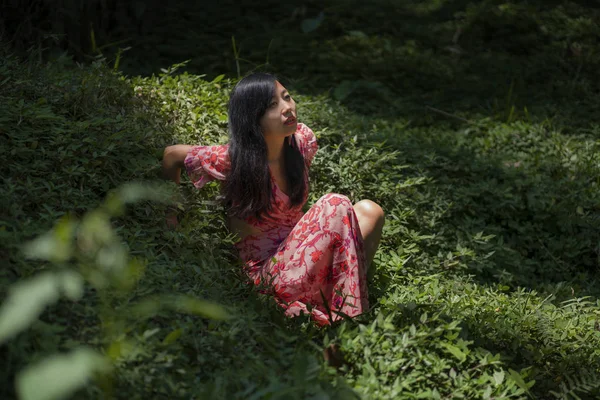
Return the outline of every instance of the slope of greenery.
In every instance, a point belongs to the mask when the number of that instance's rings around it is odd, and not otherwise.
[[[127,182],[156,179],[164,146],[174,143],[222,143],[226,141],[226,100],[235,80],[237,69],[232,54],[208,52],[204,61],[178,64],[150,77],[127,77],[113,70],[110,59],[82,67],[63,56],[49,63],[18,59],[3,47],[0,59],[0,132],[3,186],[0,210],[1,257],[0,296],[19,292],[14,282],[31,280],[45,273],[72,273],[86,282],[82,294],[60,286],[65,298],[45,309],[37,321],[17,335],[4,337],[6,317],[0,310],[0,358],[4,360],[0,398],[13,398],[23,369],[57,353],[73,351],[83,344],[97,351],[107,368],[75,394],[75,398],[325,398],[395,399],[400,398],[596,398],[600,393],[600,309],[598,279],[600,260],[600,127],[590,112],[598,108],[597,10],[570,3],[548,5],[484,2],[479,6],[442,1],[422,2],[420,7],[382,1],[359,12],[356,3],[331,1],[317,29],[302,34],[300,25],[323,9],[312,3],[296,17],[276,22],[277,8],[261,16],[250,4],[240,8],[271,27],[263,37],[277,37],[295,46],[273,46],[269,67],[286,77],[298,103],[300,119],[314,130],[321,144],[311,171],[311,203],[328,191],[342,192],[355,201],[370,197],[386,210],[386,225],[370,288],[371,310],[360,318],[321,330],[305,319],[285,319],[272,300],[257,293],[242,277],[219,206],[214,202],[216,183],[197,192],[186,179],[179,191],[180,226],[175,232],[164,227],[164,208],[148,190],[124,212],[105,213],[101,232],[129,259],[118,272],[98,269],[114,257],[85,254],[85,234],[75,241],[74,257],[55,256],[51,261],[30,260],[23,244],[54,227],[58,237],[77,221],[88,221],[92,210],[111,210],[111,191]],[[340,343],[348,363],[338,371],[326,365],[320,352],[330,342]],[[223,306],[230,318],[202,303],[197,307],[168,306],[173,294],[210,300]],[[264,55],[257,50],[239,64],[245,73]],[[58,379],[39,386],[48,392],[65,383]],[[219,30],[214,45],[232,40]],[[238,36],[257,28],[251,24],[239,27]],[[174,62],[171,56],[150,58],[158,63]],[[177,49],[186,55],[192,52],[182,40]],[[397,15],[403,23],[388,22],[385,15]],[[39,287],[24,298],[40,299]]]

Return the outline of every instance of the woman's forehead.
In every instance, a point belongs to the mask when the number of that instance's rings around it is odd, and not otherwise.
[[[288,90],[278,81],[275,81],[274,95],[280,94],[281,93]]]

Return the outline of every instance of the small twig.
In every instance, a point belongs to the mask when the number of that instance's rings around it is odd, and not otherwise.
[[[238,79],[241,79],[240,63],[239,62],[240,58],[239,57],[239,50],[236,46],[235,37],[233,36],[230,38],[232,39],[232,43],[236,66],[237,71]]]
[[[457,119],[466,123],[473,124],[473,122],[464,118],[460,117],[442,110],[430,106],[426,106],[426,108],[430,110],[441,114],[445,116]]]

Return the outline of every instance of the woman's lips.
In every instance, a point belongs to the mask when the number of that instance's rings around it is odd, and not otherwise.
[[[285,121],[284,125],[291,125],[295,123],[296,123],[296,119],[295,117],[291,117],[289,118]]]

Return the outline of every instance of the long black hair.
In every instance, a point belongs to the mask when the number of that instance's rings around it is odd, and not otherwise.
[[[231,168],[223,187],[223,201],[229,215],[244,219],[252,215],[259,219],[272,210],[272,187],[267,155],[267,147],[259,121],[265,113],[275,92],[277,77],[266,73],[254,73],[240,80],[232,91],[229,102],[229,113],[228,117],[230,137],[229,146],[229,156]],[[291,206],[297,206],[303,202],[307,188],[305,177],[306,169],[303,156],[298,149],[293,135],[285,139],[283,152],[286,178]]]

